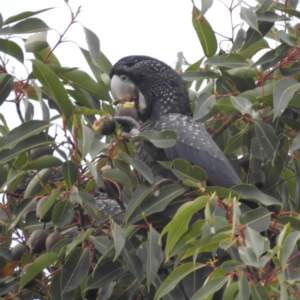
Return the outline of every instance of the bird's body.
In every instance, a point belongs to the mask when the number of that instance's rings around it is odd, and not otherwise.
[[[201,167],[206,171],[209,182],[214,185],[230,188],[234,185],[241,183],[240,179],[226,157],[201,124],[192,120],[192,114],[187,89],[181,77],[172,69],[167,65],[153,58],[144,56],[130,56],[122,59],[114,65],[111,72],[112,82],[112,92],[114,97],[119,101],[133,101],[138,114],[138,118],[141,124],[141,131],[152,129],[158,131],[170,129],[177,133],[178,139],[174,147],[163,149],[156,148],[153,144],[141,140],[135,143],[136,158],[140,159],[148,165],[152,171],[154,176],[171,177],[170,171],[163,168],[157,161],[169,161],[179,158],[183,158],[193,164]]]

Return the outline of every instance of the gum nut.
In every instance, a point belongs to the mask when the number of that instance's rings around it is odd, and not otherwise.
[[[34,252],[36,253],[40,253],[47,248],[45,248],[45,243],[48,236],[48,232],[42,229],[38,229],[38,230],[33,231],[27,242],[28,247]]]
[[[28,251],[28,249],[25,245],[18,243],[20,244],[17,244],[12,248],[11,253],[11,261],[19,261],[24,253]]]
[[[95,131],[98,132],[103,135],[109,135],[114,134],[116,128],[116,124],[113,118],[109,115],[104,115],[106,116],[102,116],[100,120],[96,120],[92,126]]]
[[[31,157],[34,160],[38,159],[38,158],[43,156],[46,155],[52,155],[54,151],[54,150],[51,146],[47,145],[46,145],[44,146],[43,146],[33,149],[30,151]]]
[[[40,216],[41,210],[44,205],[49,198],[49,196],[44,196],[38,201],[36,211],[36,217],[42,222],[46,223],[51,221],[52,215],[53,210],[55,205],[56,205],[56,202],[52,205],[43,217],[44,218],[40,218]]]
[[[59,232],[54,232],[50,234],[47,238],[45,244],[47,253],[48,252],[50,252],[51,248],[57,243],[64,238]]]
[[[116,116],[126,116],[131,117],[136,120],[138,118],[137,111],[134,107],[120,107],[116,112]]]

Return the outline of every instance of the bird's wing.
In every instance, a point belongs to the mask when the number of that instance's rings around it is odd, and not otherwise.
[[[192,123],[192,117],[180,114],[168,114],[158,119],[155,123],[153,129],[160,131],[166,129],[170,129],[176,132],[178,136],[178,139],[174,147],[164,149],[168,160],[173,160],[177,158],[182,158],[188,161],[194,165],[198,165],[206,171],[209,180],[213,185],[226,187],[229,188],[242,182],[226,157],[201,124],[196,122]]]

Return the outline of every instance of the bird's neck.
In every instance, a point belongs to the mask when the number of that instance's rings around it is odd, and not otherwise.
[[[189,100],[187,101],[182,101],[175,99],[170,99],[166,101],[167,100],[161,99],[163,100],[157,101],[153,104],[151,115],[151,119],[157,119],[165,115],[170,114],[177,113],[185,115],[192,115],[192,111],[191,109]]]

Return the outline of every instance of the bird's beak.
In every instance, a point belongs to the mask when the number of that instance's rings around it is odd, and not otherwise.
[[[112,95],[114,99],[114,104],[116,105],[122,102],[134,102],[139,99],[138,98],[138,92],[135,86],[132,82],[128,81],[122,81],[122,80],[118,75],[114,75],[112,78],[111,83],[111,89]]]

